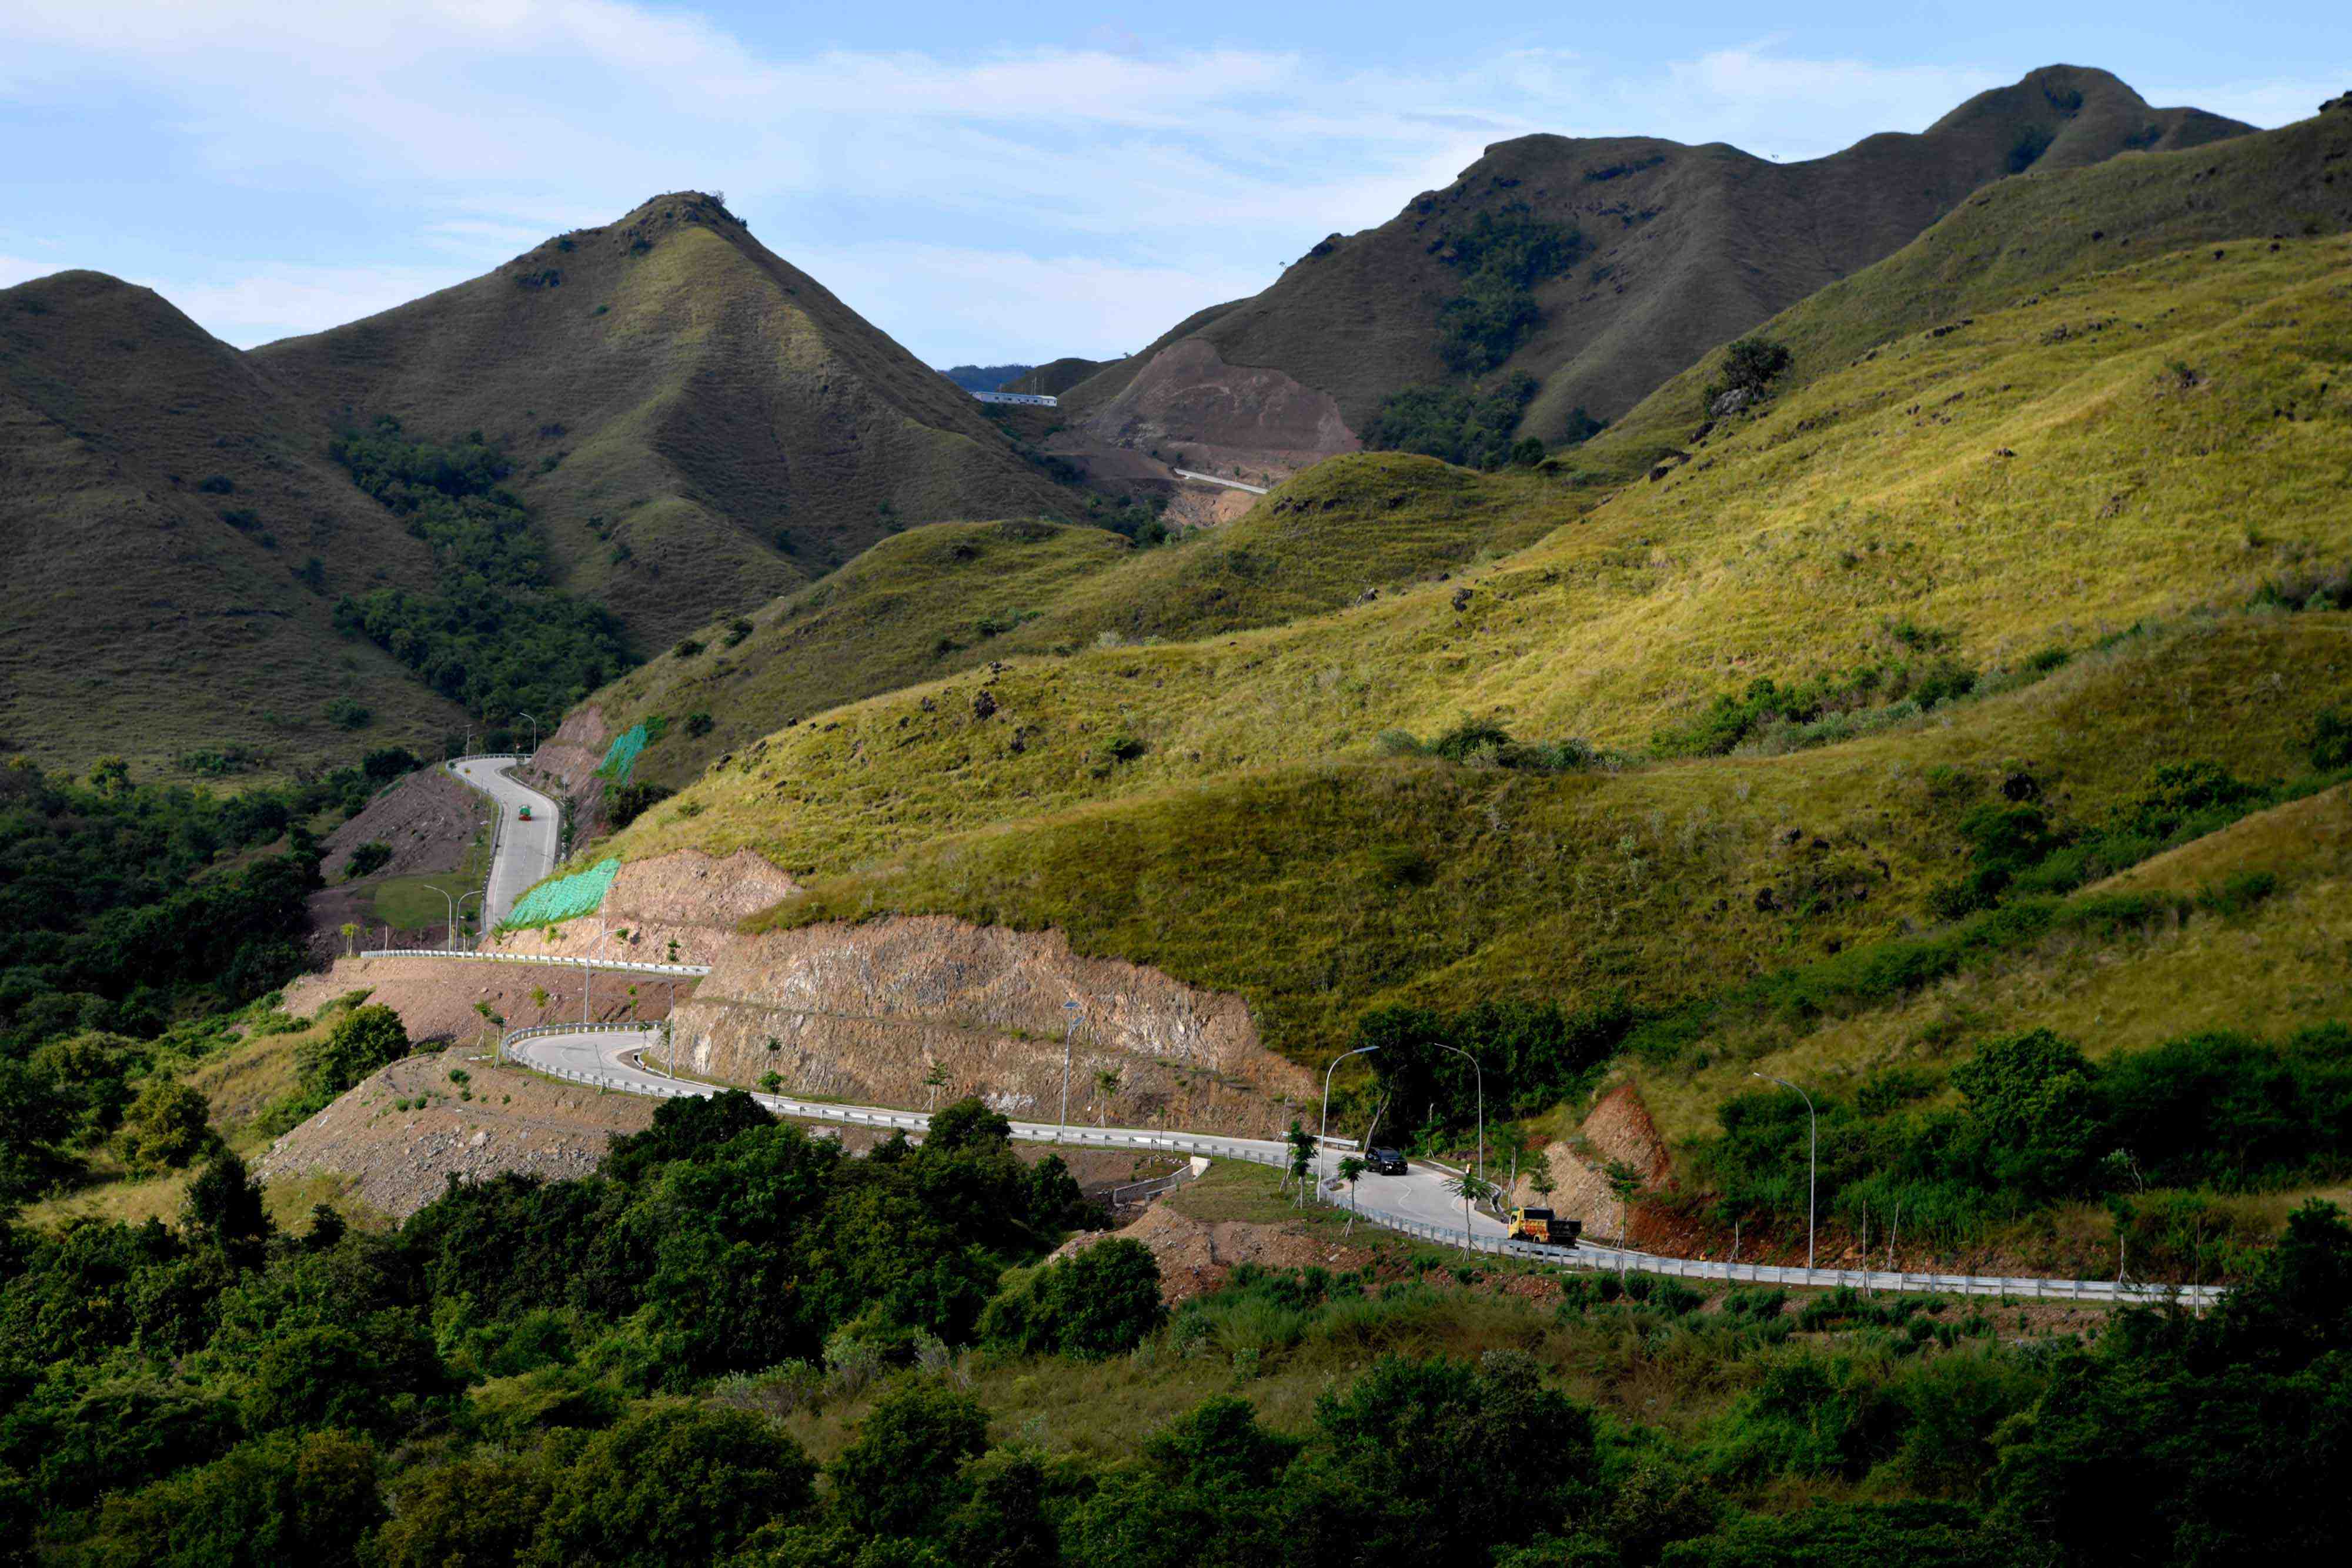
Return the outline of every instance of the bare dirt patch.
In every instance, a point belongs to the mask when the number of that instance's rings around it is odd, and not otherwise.
[[[353,990],[367,990],[372,1002],[392,1007],[401,1017],[412,1041],[472,1040],[484,1036],[488,1026],[475,1005],[483,1001],[511,1028],[572,1021],[581,1019],[583,972],[578,967],[473,963],[425,956],[339,957],[327,970],[300,977],[287,988],[283,1006],[299,1016],[309,1016],[327,1002]],[[588,999],[593,1022],[654,1021],[667,1016],[673,988],[667,982],[607,971],[593,975]],[[686,980],[677,988],[681,1001],[693,982]],[[629,988],[635,987],[635,1013]]]
[[[375,890],[392,877],[447,872],[457,869],[475,836],[488,820],[488,802],[457,779],[435,767],[409,775],[383,792],[324,840],[321,870],[331,884],[309,897],[310,947],[321,959],[346,948],[340,928],[347,923],[368,928],[373,924]],[[369,842],[382,842],[392,851],[388,863],[361,879],[340,880],[352,853]]]
[[[394,1218],[404,1218],[440,1195],[451,1176],[471,1183],[510,1170],[557,1179],[590,1175],[600,1166],[611,1136],[642,1130],[651,1123],[655,1101],[549,1081],[450,1053],[430,1052],[410,1056],[374,1075],[278,1140],[257,1164],[257,1173],[265,1182],[326,1174],[345,1179],[362,1202]],[[468,1074],[464,1082],[452,1080],[452,1070]]]
[[[1052,1255],[1051,1260],[1072,1256],[1115,1236],[1134,1239],[1150,1248],[1160,1267],[1162,1300],[1171,1303],[1217,1291],[1235,1268],[1246,1262],[1268,1269],[1321,1268],[1344,1273],[1372,1263],[1373,1250],[1329,1241],[1282,1225],[1234,1220],[1202,1221],[1157,1203],[1129,1227],[1117,1231],[1090,1233],[1072,1238]]]
[[[575,919],[555,926],[552,939],[537,928],[499,935],[494,941],[500,951],[557,954],[706,965],[740,940],[734,928],[742,920],[801,891],[795,880],[748,849],[721,859],[691,850],[624,864],[594,918]]]
[[[1152,358],[1120,393],[1086,421],[1086,432],[1110,444],[1149,450],[1171,464],[1263,484],[1273,484],[1325,457],[1360,449],[1333,398],[1273,368],[1228,364],[1206,339],[1193,337],[1173,344]]]
[[[713,960],[713,972],[679,1008],[677,1036],[680,1062],[696,1076],[749,1085],[775,1071],[787,1092],[866,1104],[924,1105],[939,1075],[940,1098],[977,1094],[1005,1115],[1051,1120],[1060,1108],[1069,1000],[1082,1003],[1068,1070],[1070,1121],[1276,1134],[1311,1103],[1317,1086],[1306,1071],[1264,1049],[1241,998],[1187,985],[1148,967],[1076,955],[1059,932],[1023,932],[934,916],[810,926],[729,939]]]

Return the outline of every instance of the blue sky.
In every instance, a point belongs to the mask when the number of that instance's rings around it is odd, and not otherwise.
[[[1125,7],[1100,4],[684,5],[609,0],[8,0],[0,8],[0,287],[66,267],[95,267],[156,287],[215,334],[244,346],[351,319],[481,272],[559,230],[606,222],[657,191],[720,189],[761,238],[934,364],[1128,351],[1199,306],[1255,291],[1325,235],[1381,223],[1416,192],[1444,184],[1488,142],[1535,131],[1722,141],[1788,161],[1825,154],[1878,130],[1918,131],[1970,93],[2056,61],[2110,68],[2158,104],[2191,103],[2267,126],[2303,117],[2352,84],[2352,6],[2307,0],[2241,12],[2160,0],[2045,7],[1934,4],[1501,8],[1372,3]]]

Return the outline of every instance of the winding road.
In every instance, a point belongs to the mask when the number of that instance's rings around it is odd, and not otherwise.
[[[1447,1188],[1454,1173],[1416,1161],[1403,1176],[1363,1176],[1352,1204],[1369,1220],[1428,1240],[1570,1267],[1811,1288],[1839,1287],[2092,1302],[2166,1301],[2208,1305],[2226,1293],[2223,1287],[1774,1266],[1672,1258],[1591,1244],[1562,1249],[1511,1241],[1502,1222],[1475,1209],[1465,1218],[1461,1199]],[[604,1025],[544,1027],[512,1030],[500,1044],[504,1054],[519,1064],[553,1076],[618,1092],[663,1098],[713,1095],[729,1087],[674,1077],[660,1069],[660,1029]],[[490,875],[487,929],[555,863],[554,803],[507,777],[515,758],[466,758],[453,765],[462,777],[499,800],[505,819]],[[1014,1122],[1012,1135],[1021,1141],[1208,1155],[1281,1167],[1289,1163],[1286,1146],[1278,1141],[1161,1130]],[[919,1133],[929,1125],[928,1113],[908,1110],[842,1104],[753,1092],[753,1098],[779,1116]],[[1349,1206],[1351,1197],[1335,1177],[1339,1160],[1354,1151],[1336,1140],[1318,1154],[1317,1193],[1333,1206]],[[516,814],[528,803],[535,820],[521,823]]]
[[[523,758],[509,756],[475,756],[457,758],[450,767],[457,776],[499,804],[500,822],[491,868],[487,881],[481,927],[486,934],[495,930],[524,892],[550,874],[555,866],[560,841],[560,806],[547,797],[515,781],[509,772]],[[527,806],[533,813],[529,821],[522,820],[519,812]]]

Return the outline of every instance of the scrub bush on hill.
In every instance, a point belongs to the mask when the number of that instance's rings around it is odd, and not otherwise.
[[[519,497],[502,486],[509,472],[507,459],[476,433],[459,443],[444,444],[407,438],[396,420],[385,418],[367,431],[347,431],[330,444],[330,454],[349,471],[357,486],[404,519],[409,532],[431,546],[439,582],[430,596],[388,588],[338,601],[333,613],[340,631],[367,637],[414,670],[437,691],[485,720],[520,711],[561,711],[633,664],[617,624],[607,611],[551,590],[544,549]]]
[[[1507,377],[1483,391],[1467,384],[1407,387],[1388,395],[1363,428],[1362,440],[1366,449],[1405,451],[1466,466],[1496,470],[1512,461],[1516,429],[1523,411],[1538,389],[1534,378],[1522,374]]]
[[[303,1239],[273,1234],[233,1156],[208,1166],[178,1227],[84,1224],[55,1237],[8,1233],[0,1262],[0,1525],[27,1559],[83,1563],[724,1563],[733,1568],[971,1563],[1006,1568],[1226,1568],[1238,1563],[1594,1564],[2142,1563],[2336,1560],[2352,1349],[2352,1227],[2315,1204],[2211,1315],[2121,1312],[2094,1343],[2012,1346],[1936,1301],[1822,1297],[1796,1341],[1772,1291],[1696,1313],[1645,1278],[1552,1316],[1507,1296],[1243,1269],[1110,1375],[1039,1361],[977,1388],[1052,1387],[1075,1420],[1109,1419],[1119,1441],[1044,1455],[991,1436],[1019,1418],[962,1385],[972,1367],[902,1373],[878,1304],[960,1238],[1018,1263],[1059,1232],[1026,1201],[992,1113],[961,1103],[945,1149],[889,1145],[877,1166],[725,1103],[667,1118],[626,1145],[627,1176],[546,1183],[511,1175],[451,1191],[390,1235],[320,1227]],[[1234,1394],[1215,1394],[1150,1430],[1135,1429],[1133,1406],[1271,1307],[1300,1319],[1278,1352],[1342,1358],[1300,1370],[1323,1393],[1278,1431]],[[801,1386],[789,1361],[819,1344],[882,1378],[825,1473],[776,1422],[736,1401],[751,1384]],[[764,1305],[791,1332],[741,1346],[734,1364],[774,1370],[719,1383],[648,1349],[664,1334],[726,1332],[684,1309],[679,1274],[716,1302]],[[885,1193],[957,1207],[936,1228],[890,1229],[865,1251],[841,1246]],[[1559,1366],[1640,1398],[1602,1416],[1560,1387]],[[1500,1339],[1519,1348],[1405,1356],[1367,1346]],[[1643,1413],[1668,1398],[1690,1402],[1669,1432]],[[776,1154],[789,1180],[745,1182]]]
[[[1957,1110],[1922,1106],[1937,1085],[1924,1074],[1899,1085],[1867,1081],[1853,1096],[1832,1089],[1813,1092],[1820,1129],[1819,1197],[1822,1211],[1856,1222],[1863,1206],[1883,1217],[1900,1212],[1905,1231],[1939,1243],[1964,1240],[1988,1224],[2050,1202],[2165,1186],[2272,1189],[2338,1176],[2352,1166],[2352,1029],[2332,1024],[2306,1030],[2273,1044],[2229,1031],[2192,1035],[2095,1064],[2060,1036],[2041,1030],[1990,1041],[1948,1075],[1962,1102]],[[1736,1095],[1720,1109],[1721,1133],[1691,1149],[1691,1171],[1716,1190],[1722,1218],[1769,1216],[1801,1225],[1806,1211],[1809,1124],[1803,1102],[1777,1089]]]

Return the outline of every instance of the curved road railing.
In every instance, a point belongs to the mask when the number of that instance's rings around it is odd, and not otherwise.
[[[1767,1265],[1675,1258],[1588,1244],[1564,1249],[1511,1240],[1504,1236],[1436,1224],[1369,1202],[1336,1196],[1328,1181],[1317,1182],[1318,1198],[1391,1230],[1469,1252],[1517,1259],[1565,1269],[1646,1273],[1733,1283],[1910,1291],[2089,1303],[2210,1305],[2222,1298],[2226,1287]],[[1286,1168],[1288,1149],[1282,1142],[1133,1129],[1086,1128],[1014,1122],[1012,1134],[1016,1140],[1198,1155]],[[801,1100],[751,1091],[753,1100],[781,1115],[835,1124],[919,1132],[929,1125],[929,1113]],[[667,1098],[713,1095],[728,1086],[667,1077],[633,1077],[539,1061],[526,1055],[517,1058],[537,1071],[611,1090]],[[514,1059],[513,1042],[539,1037],[599,1033],[654,1034],[641,1025],[535,1025],[503,1035],[500,1050]]]
[[[710,966],[573,956],[563,955],[495,953],[433,948],[378,948],[360,950],[359,956],[422,956],[478,962],[596,968],[680,977],[702,977],[710,974]]]

